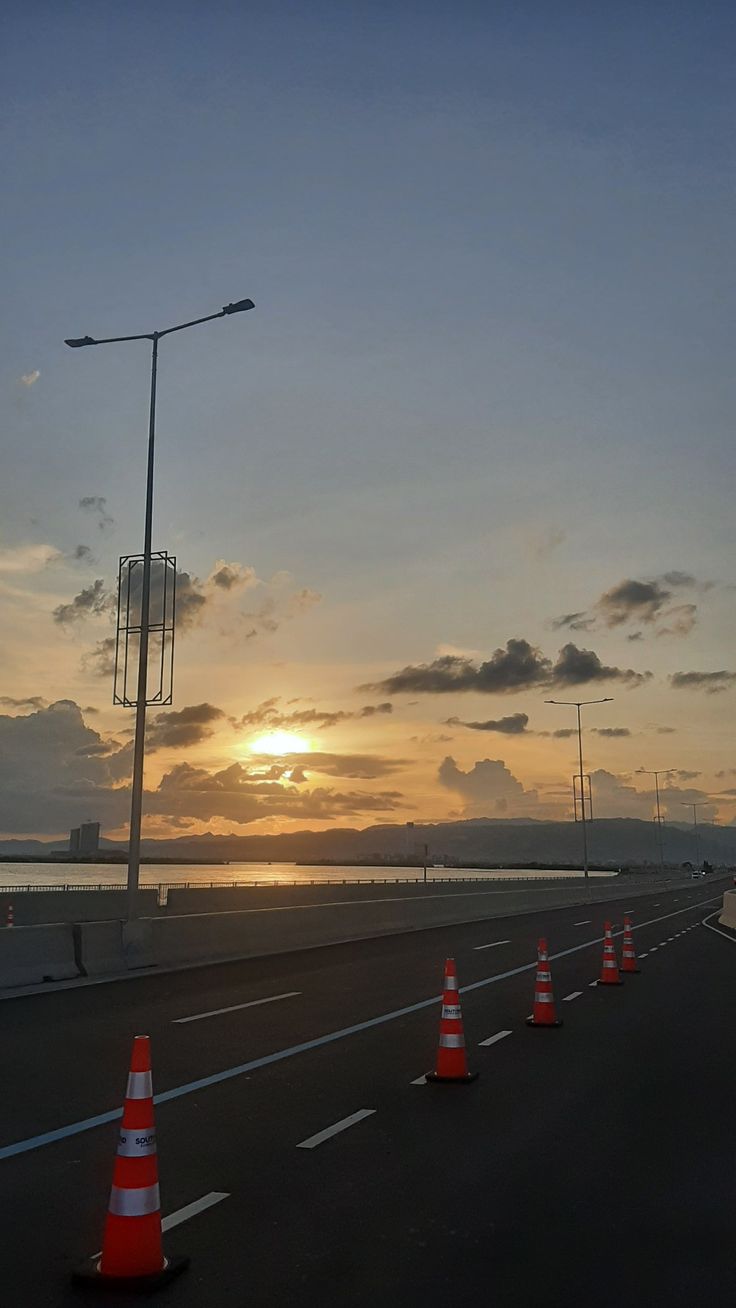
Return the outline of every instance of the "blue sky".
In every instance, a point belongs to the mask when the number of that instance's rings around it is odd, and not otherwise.
[[[223,612],[179,645],[176,707],[208,700],[233,716],[274,695],[349,705],[358,686],[450,651],[482,661],[512,638],[524,638],[552,657],[571,634],[549,627],[561,613],[587,612],[620,581],[689,573],[700,585],[670,602],[697,604],[696,621],[680,636],[599,620],[581,639],[608,666],[654,673],[615,710],[636,738],[593,747],[595,765],[623,778],[660,748],[650,723],[675,725],[679,757],[695,758],[707,794],[730,763],[729,690],[672,689],[673,672],[732,670],[733,444],[733,10],[724,4],[585,5],[533,4],[9,4],[4,11],[5,312],[2,339],[4,466],[0,498],[0,551],[47,545],[60,555],[0,598],[11,611],[4,646],[8,694],[89,702],[104,711],[98,730],[118,730],[107,687],[80,670],[84,649],[108,630],[106,613],[62,631],[52,611],[99,577],[111,584],[118,554],[139,548],[148,362],[143,344],[70,354],[64,336],[126,333],[164,326],[250,294],[257,311],[162,343],[156,535],[190,574],[206,580],[219,558],[252,566],[263,583],[260,601],[295,614],[243,643]],[[424,818],[460,801],[438,785],[438,767],[447,752],[468,770],[490,750],[534,792],[571,770],[564,743],[463,732],[433,743],[447,715],[495,718],[523,708],[535,730],[553,729],[537,687],[523,697],[424,697],[343,736],[339,747],[412,759],[395,784]],[[216,734],[191,755],[214,771],[233,756],[233,742]],[[77,507],[81,496],[103,496],[115,525],[103,530]],[[69,564],[77,543],[89,545],[95,564]],[[301,589],[322,597],[298,609]]]

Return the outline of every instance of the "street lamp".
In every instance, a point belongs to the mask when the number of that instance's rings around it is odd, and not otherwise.
[[[545,703],[558,705],[575,707],[577,711],[577,724],[579,755],[579,774],[582,829],[584,883],[585,887],[586,903],[591,899],[588,863],[587,830],[586,826],[582,739],[581,708],[587,706],[607,702],[611,702],[613,697],[605,697],[590,701],[558,701],[553,699],[545,700]]]
[[[700,850],[697,819],[697,807],[707,806],[712,802],[709,800],[692,802],[688,801],[680,801],[681,804],[693,810],[693,829],[695,845],[695,851],[696,867],[700,860]]]
[[[662,820],[660,808],[659,775],[670,775],[674,769],[661,769],[655,770],[640,768],[636,772],[640,774],[653,775],[655,779],[656,809],[656,815],[657,834],[660,864],[660,870],[664,874],[664,861],[662,827]]]
[[[159,331],[121,337],[96,339],[89,336],[66,339],[65,344],[74,349],[90,346],[141,340],[148,340],[152,342],[145,520],[139,651],[136,706],[127,886],[127,913],[129,921],[137,917],[143,783],[149,640],[151,563],[155,424],[158,341],[167,335],[220,318],[255,308],[253,300],[245,299],[226,305],[218,312]]]

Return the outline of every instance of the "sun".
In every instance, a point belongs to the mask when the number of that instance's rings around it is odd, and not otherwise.
[[[312,747],[308,741],[294,733],[281,730],[275,730],[258,738],[249,744],[250,751],[255,754],[279,756],[296,753],[300,754],[310,752]]]

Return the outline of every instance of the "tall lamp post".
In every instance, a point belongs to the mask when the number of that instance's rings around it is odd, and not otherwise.
[[[163,337],[192,327],[254,308],[253,300],[245,299],[225,306],[219,312],[158,331],[122,337],[97,339],[89,336],[66,339],[65,344],[72,348],[145,340],[152,341],[144,543],[136,706],[127,886],[127,908],[129,921],[138,916],[138,889],[139,879],[146,708],[147,702],[151,574],[154,456],[158,343]]]
[[[668,775],[675,769],[661,769],[655,770],[640,768],[636,772],[640,774],[653,775],[655,779],[656,811],[656,819],[658,846],[661,872],[664,873],[664,859],[662,826],[662,820],[660,806],[660,796],[658,779],[660,775]]]
[[[608,702],[611,702],[613,697],[606,697],[590,701],[558,701],[551,698],[544,703],[575,707],[577,711],[577,726],[579,757],[579,776],[582,831],[584,882],[585,887],[586,903],[591,901],[588,861],[587,831],[586,826],[584,776],[583,763],[581,709],[586,706]]]
[[[698,807],[707,806],[712,802],[710,800],[692,802],[686,801],[680,801],[681,805],[693,809],[693,829],[695,845],[695,849],[696,867],[700,860],[700,850],[697,819],[697,811]]]

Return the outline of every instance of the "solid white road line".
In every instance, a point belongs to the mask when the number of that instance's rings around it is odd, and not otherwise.
[[[491,942],[491,943],[478,946],[474,947],[475,950],[482,950],[507,944],[511,943],[510,940],[500,940],[502,941]]]
[[[239,1010],[262,1005],[300,995],[303,992],[285,992],[285,993],[251,1001],[246,1002],[177,1019],[173,1019],[173,1024],[184,1024]]]
[[[225,1199],[229,1197],[229,1192],[209,1192],[208,1194],[163,1218],[161,1222],[161,1228],[164,1233],[181,1224]],[[101,1257],[101,1251],[98,1251],[91,1256],[92,1260]]]
[[[377,1110],[371,1109],[361,1109],[300,1143],[295,1147],[305,1149],[313,1149],[328,1139],[345,1130],[360,1121],[374,1114]]]
[[[572,924],[575,926],[585,925],[590,924],[592,920],[585,920]]]
[[[228,1192],[210,1192],[199,1199],[170,1214],[162,1219],[162,1230],[165,1232],[179,1225],[225,1199],[230,1196]]]
[[[490,1037],[478,1043],[482,1047],[487,1047],[492,1045],[506,1037],[512,1034],[512,1030],[502,1030]]]
[[[261,1068],[273,1065],[308,1051],[318,1049],[439,1004],[442,996],[436,994],[423,1000],[253,1059],[155,1094],[154,1105],[163,1104],[239,1077]],[[120,1119],[123,1111],[119,1107],[0,1147],[0,1160],[16,1156],[74,1136]],[[534,960],[461,987],[459,993],[466,994],[536,969],[538,962]],[[600,945],[603,938],[599,936],[551,954],[550,962]],[[685,908],[637,924],[635,929],[640,929],[689,911]],[[709,897],[689,907],[700,907],[721,901],[722,895]]]
[[[581,996],[583,992],[579,991],[574,991],[564,997],[562,1002],[570,1002],[576,998]]]
[[[722,909],[720,908],[714,913],[709,915],[704,919],[702,920],[701,924],[730,941],[730,942],[735,944],[734,937],[716,927],[711,924],[710,919],[721,913]]]

